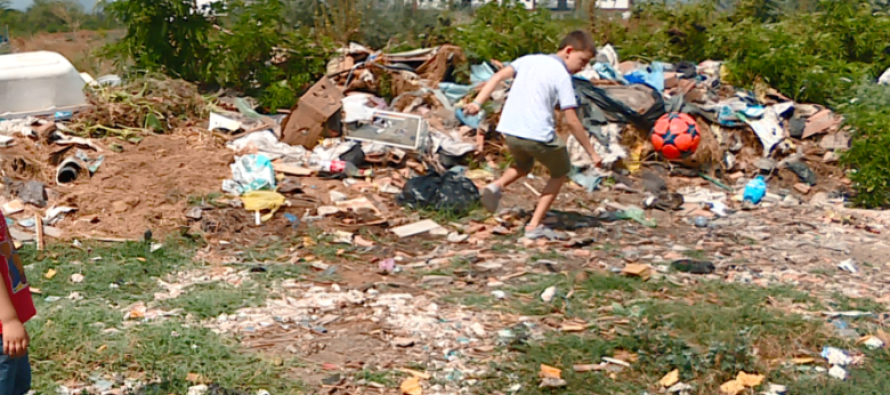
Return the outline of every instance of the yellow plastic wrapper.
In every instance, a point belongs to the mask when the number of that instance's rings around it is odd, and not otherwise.
[[[252,211],[258,211],[271,210],[268,214],[262,216],[260,221],[264,222],[270,219],[274,214],[285,202],[285,197],[279,193],[272,191],[258,190],[260,191],[251,191],[244,194],[241,197],[245,210]]]
[[[642,153],[645,147],[645,144],[639,144],[632,148],[629,156],[630,156],[629,160],[625,163],[628,171],[633,174],[637,173],[641,168],[642,163],[640,162],[642,157]]]

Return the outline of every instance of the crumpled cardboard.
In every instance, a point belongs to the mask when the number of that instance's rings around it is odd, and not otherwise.
[[[281,141],[287,144],[303,146],[310,150],[316,146],[325,129],[328,120],[338,113],[342,105],[343,95],[328,78],[322,78],[303,95],[300,100],[283,122],[282,137]]]

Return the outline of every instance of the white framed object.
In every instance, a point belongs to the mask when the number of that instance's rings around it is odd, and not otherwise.
[[[346,125],[345,138],[351,140],[378,143],[383,145],[416,151],[421,149],[428,134],[428,122],[420,116],[411,114],[383,111],[375,111],[370,121],[360,121],[352,123]]]

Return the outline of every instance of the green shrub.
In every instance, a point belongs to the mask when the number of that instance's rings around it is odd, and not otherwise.
[[[521,56],[534,53],[554,53],[564,35],[571,31],[583,26],[583,23],[576,20],[555,20],[547,9],[540,9],[533,11],[526,10],[521,3],[508,1],[503,4],[489,3],[477,9],[471,23],[446,28],[446,36],[451,37],[451,41],[464,49],[470,61],[475,62],[492,60],[511,61]]]
[[[865,82],[858,89],[854,97],[837,108],[845,114],[845,124],[855,130],[851,149],[845,152],[841,157],[842,162],[851,168],[849,176],[858,192],[854,198],[854,203],[867,208],[890,207],[890,87]]]
[[[269,111],[292,106],[301,92],[324,73],[327,59],[331,53],[333,42],[329,39],[317,37],[296,29],[285,19],[286,11],[284,2],[280,0],[236,1],[227,2],[224,10],[216,3],[214,10],[223,16],[217,18],[207,17],[193,11],[194,1],[166,0],[119,0],[108,5],[108,12],[127,26],[127,33],[122,40],[106,48],[105,55],[136,70],[155,71],[210,87],[216,86],[234,89],[244,94],[258,97],[262,106]]]

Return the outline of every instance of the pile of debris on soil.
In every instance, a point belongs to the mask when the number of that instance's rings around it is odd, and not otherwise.
[[[311,224],[353,230],[363,227],[390,228],[405,224],[404,216],[394,215],[388,206],[393,201],[404,207],[466,213],[478,204],[478,187],[494,178],[504,156],[505,146],[495,128],[512,81],[499,84],[485,113],[470,117],[459,111],[504,64],[496,60],[466,67],[467,59],[460,48],[450,45],[390,55],[352,43],[328,63],[328,75],[313,85],[285,115],[257,114],[250,98],[204,98],[192,84],[149,77],[128,81],[106,77],[88,90],[92,105],[75,112],[12,118],[0,122],[5,183],[5,212],[16,221],[16,238],[24,242],[50,236],[136,237],[150,227],[160,235],[176,231],[197,232],[222,240],[250,240],[297,231]],[[849,183],[837,165],[838,152],[849,147],[850,132],[842,127],[842,117],[820,106],[797,103],[764,85],[747,92],[722,83],[726,67],[717,61],[669,63],[621,62],[610,45],[600,48],[595,62],[574,77],[580,117],[605,165],[596,169],[562,123],[558,132],[567,139],[574,168],[570,179],[585,190],[639,193],[638,204],[621,208],[619,214],[641,219],[646,208],[681,212],[688,216],[725,216],[740,208],[821,199],[844,201]],[[689,130],[696,142],[679,156],[667,154],[661,140],[653,145],[659,122],[680,116],[693,120]],[[765,193],[743,205],[745,188],[762,175]],[[703,178],[713,186],[699,191],[695,181]],[[399,233],[408,235],[431,230],[429,226]],[[116,136],[97,141],[75,136]],[[49,231],[36,231],[35,216]],[[192,127],[207,120],[205,132]],[[153,132],[172,130],[176,133],[153,136]],[[228,196],[207,197],[221,189]]]

